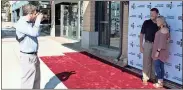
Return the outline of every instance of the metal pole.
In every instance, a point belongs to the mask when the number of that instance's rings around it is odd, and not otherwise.
[[[119,46],[120,52],[117,58],[118,60],[119,62],[120,60],[120,59],[123,53],[122,48],[123,50],[123,18],[124,14],[123,16],[124,12],[124,1],[120,1],[120,31],[119,29],[120,33],[120,45]]]

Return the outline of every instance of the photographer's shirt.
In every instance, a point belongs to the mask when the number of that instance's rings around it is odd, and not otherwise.
[[[34,24],[34,25],[33,27],[33,23],[29,23],[28,19],[24,16],[22,17],[21,17],[15,25],[16,31],[16,33],[18,37],[19,38],[23,37],[25,34],[26,36],[20,43],[20,51],[23,52],[28,53],[33,52],[37,52],[38,48],[38,41],[37,37],[38,37],[40,33],[40,28],[39,30],[41,19],[37,18]]]

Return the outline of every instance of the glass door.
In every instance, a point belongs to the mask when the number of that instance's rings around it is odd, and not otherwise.
[[[77,3],[64,3],[64,6],[62,3],[61,8],[61,17],[60,15],[61,19],[61,24],[62,22],[61,26],[62,30],[61,28],[62,36],[63,36],[74,39],[77,39],[78,37],[78,8]]]
[[[99,45],[102,46],[110,48],[119,48],[120,44],[120,29],[121,31],[120,26],[120,1],[97,1],[97,13],[96,11],[97,15],[96,16],[98,25],[97,27],[99,31]]]
[[[119,48],[120,42],[120,1],[111,1],[111,6],[110,11],[111,9],[111,14],[110,15],[111,19],[110,22],[111,20],[110,34],[110,47],[112,47]]]
[[[70,5],[69,8],[69,33],[68,31],[69,37],[70,37],[74,39],[77,39],[78,35],[78,9],[77,4],[73,4],[75,5]]]
[[[104,1],[100,1],[101,3],[100,4],[100,8],[98,12],[97,12],[99,16],[98,20],[99,18],[99,45],[102,46],[109,47],[109,34],[108,36],[109,32],[110,23],[109,20],[109,2],[107,1],[102,2]]]
[[[69,31],[68,27],[69,15],[68,9],[69,5],[61,5],[61,10],[60,19],[61,17],[60,21],[61,25],[60,24],[61,30],[61,36],[63,36],[67,37],[68,35],[68,29]]]

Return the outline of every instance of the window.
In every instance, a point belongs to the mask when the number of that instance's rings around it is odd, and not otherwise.
[[[99,45],[102,46],[110,48],[119,48],[120,42],[120,29],[121,31],[120,26],[120,1],[96,1],[96,9],[95,16],[96,14],[95,21],[95,28],[96,26],[95,30],[98,31],[99,31]]]

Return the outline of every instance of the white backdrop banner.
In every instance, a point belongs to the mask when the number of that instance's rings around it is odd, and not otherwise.
[[[143,65],[142,61],[143,57],[143,54],[140,53],[140,39],[139,37],[142,25],[144,21],[150,19],[150,9],[155,7],[159,9],[160,15],[162,15],[167,18],[166,19],[167,23],[169,24],[171,37],[170,48],[170,56],[168,62],[165,63],[165,74],[164,78],[166,79],[182,85],[182,45],[183,47],[182,42],[182,1],[130,1],[129,10],[129,17],[128,36],[128,65],[139,69],[142,70]]]

